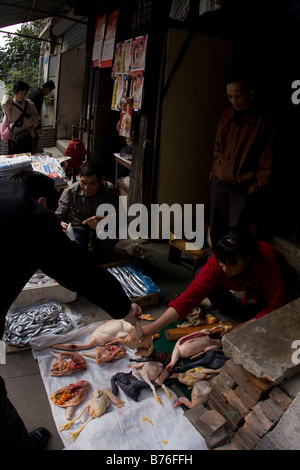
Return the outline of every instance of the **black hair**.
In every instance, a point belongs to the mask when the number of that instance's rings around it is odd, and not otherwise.
[[[80,176],[91,176],[96,175],[97,179],[100,183],[104,175],[104,172],[102,166],[98,162],[92,161],[87,161],[89,162],[84,162],[80,168]]]
[[[54,183],[52,179],[46,175],[37,171],[31,170],[21,170],[10,177],[11,181],[21,182],[26,184],[28,188],[28,193],[30,198],[37,200],[41,197],[45,197],[47,204],[47,208],[51,210],[55,210],[57,206],[58,196],[58,192],[55,188]]]
[[[49,88],[51,91],[55,89],[55,85],[53,81],[54,80],[50,80],[48,81],[47,81],[44,83],[42,85],[43,88]]]
[[[242,75],[233,75],[229,77],[228,77],[225,82],[225,85],[227,85],[235,83],[240,83],[242,84],[245,91],[246,92],[248,93],[250,90],[254,90],[256,88],[254,83],[252,79],[245,77]]]
[[[13,86],[13,90],[14,94],[18,93],[20,91],[29,91],[29,85],[25,82],[21,80],[20,80],[16,82],[15,82]]]
[[[234,228],[229,231],[227,235],[220,239],[217,243],[214,250],[215,255],[218,260],[225,264],[232,265],[236,265],[238,261],[238,257],[246,261],[255,254],[258,247],[258,243],[256,239],[249,231],[241,229]]]

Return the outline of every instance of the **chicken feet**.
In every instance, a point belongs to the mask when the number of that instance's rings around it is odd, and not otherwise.
[[[118,407],[122,407],[125,403],[118,397],[117,397],[111,392],[107,390],[101,390],[96,388],[92,394],[91,398],[89,399],[79,415],[61,427],[61,431],[70,429],[71,425],[81,417],[87,409],[90,416],[86,422],[76,431],[72,433],[70,438],[68,440],[73,439],[74,442],[86,425],[94,419],[103,415],[106,411],[109,406],[111,401]]]

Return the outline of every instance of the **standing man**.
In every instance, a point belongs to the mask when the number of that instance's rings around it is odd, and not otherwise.
[[[266,217],[267,213],[263,213],[263,204],[266,193],[267,184],[270,176],[273,157],[273,144],[274,132],[273,127],[267,117],[256,105],[254,100],[255,94],[253,87],[244,80],[238,77],[229,79],[226,86],[227,90],[227,95],[231,105],[224,110],[218,123],[214,149],[214,158],[210,173],[211,187],[211,210],[210,223],[211,239],[213,247],[231,227],[243,226],[248,228],[250,204],[255,200],[256,209],[261,211],[257,221],[259,230],[259,217]],[[262,238],[261,234],[257,233],[258,237]]]
[[[51,80],[48,81],[42,84],[42,86],[37,88],[33,90],[29,93],[28,98],[34,103],[40,117],[41,117],[41,111],[44,99],[44,97],[49,95],[55,88],[55,83]],[[42,126],[40,121],[40,124],[36,127],[35,132],[35,137],[33,143],[33,153],[37,153],[38,140],[40,135],[42,131]]]

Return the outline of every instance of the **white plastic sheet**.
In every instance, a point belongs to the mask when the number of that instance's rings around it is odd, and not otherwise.
[[[97,322],[82,328],[78,328],[59,338],[52,336],[45,336],[38,338],[32,343],[33,355],[38,361],[39,367],[51,408],[54,420],[63,442],[66,450],[200,450],[206,450],[207,446],[202,436],[183,414],[183,410],[179,407],[173,408],[173,402],[161,388],[157,388],[157,393],[163,401],[163,407],[157,403],[150,389],[142,389],[137,403],[130,398],[119,388],[119,396],[124,402],[124,406],[120,408],[111,403],[105,414],[91,421],[82,431],[75,442],[68,440],[71,436],[70,432],[76,431],[89,417],[87,410],[79,420],[72,424],[71,429],[61,432],[60,429],[67,421],[65,417],[67,410],[54,405],[50,399],[51,395],[59,389],[79,380],[88,380],[91,384],[91,388],[84,402],[76,408],[72,418],[78,415],[84,404],[89,398],[95,388],[111,390],[111,377],[118,372],[130,372],[134,363],[128,360],[132,358],[137,358],[134,351],[128,349],[125,357],[113,363],[105,363],[99,366],[92,358],[86,358],[88,366],[86,370],[76,372],[68,376],[56,377],[50,377],[50,370],[55,359],[50,353],[52,343],[72,342],[83,343],[89,338],[92,331],[103,322]]]

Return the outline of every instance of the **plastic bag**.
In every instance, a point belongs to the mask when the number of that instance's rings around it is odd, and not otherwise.
[[[2,121],[1,130],[1,139],[2,141],[7,143],[9,140],[11,136],[11,128],[13,124],[14,123],[9,124],[6,116],[5,114]]]

